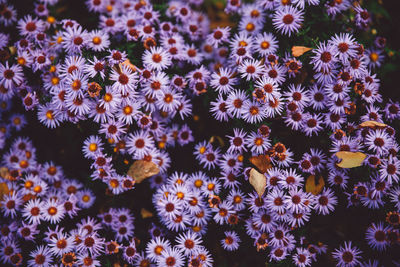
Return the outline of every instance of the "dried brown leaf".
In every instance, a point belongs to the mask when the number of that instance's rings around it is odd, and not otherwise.
[[[136,160],[130,167],[127,174],[134,179],[136,183],[140,183],[145,179],[154,175],[158,174],[160,170],[159,170],[158,166],[154,162],[142,160]]]
[[[250,162],[255,166],[256,166],[259,171],[261,171],[261,173],[265,173],[272,167],[270,157],[267,155],[257,155],[259,156],[254,156],[249,159]]]
[[[8,169],[9,168],[3,167],[1,167],[0,170],[0,177],[4,178],[5,179],[10,180],[10,173]]]
[[[305,186],[306,192],[309,192],[315,195],[318,195],[323,189],[325,184],[324,180],[322,176],[319,176],[317,185],[315,177],[314,175],[310,175],[307,179],[306,181],[306,185]]]
[[[366,121],[362,123],[358,126],[362,128],[367,127],[375,129],[377,128],[382,129],[388,126],[386,124],[374,121]]]
[[[312,48],[301,46],[293,46],[292,49],[292,54],[294,57],[298,57],[311,50],[312,50]]]
[[[1,202],[4,198],[4,195],[7,195],[9,192],[10,191],[8,187],[7,183],[0,183],[0,200]],[[1,203],[0,205],[1,207]]]
[[[222,147],[224,147],[225,144],[223,140],[220,136],[213,136],[209,139],[209,143],[213,143],[217,141],[218,141],[219,145]]]
[[[250,183],[254,188],[259,196],[260,197],[264,194],[267,183],[265,175],[258,172],[258,171],[253,168],[250,171],[249,181]]]
[[[141,217],[144,219],[153,217],[153,213],[143,208],[141,210]]]
[[[120,69],[122,65],[124,65],[131,69],[134,73],[135,72],[137,68],[136,67],[136,66],[131,63],[129,59],[126,60],[122,63],[119,64]]]
[[[337,157],[342,160],[341,161],[340,163],[337,163],[337,166],[343,168],[352,168],[361,166],[363,162],[367,155],[361,152],[352,152],[344,151],[340,151],[335,153],[336,157]]]

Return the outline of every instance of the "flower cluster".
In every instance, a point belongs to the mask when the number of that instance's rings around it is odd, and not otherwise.
[[[86,0],[86,8],[99,19],[92,28],[71,19],[58,20],[52,16],[57,0],[35,1],[34,13],[19,17],[11,1],[0,0],[0,24],[7,30],[0,34],[0,147],[2,154],[0,209],[1,231],[0,261],[5,264],[33,266],[105,266],[106,259],[117,255],[119,261],[136,266],[214,266],[212,251],[205,245],[209,226],[219,228],[218,246],[231,253],[249,245],[243,240],[252,240],[251,246],[271,262],[289,262],[300,267],[310,266],[326,253],[340,266],[377,266],[381,263],[359,250],[359,242],[365,242],[371,249],[382,252],[400,244],[400,172],[399,147],[394,124],[400,120],[400,103],[385,98],[379,92],[381,84],[376,72],[385,62],[386,39],[378,36],[367,47],[359,32],[367,34],[374,21],[372,14],[358,3],[347,0],[294,0],[290,1],[258,0],[248,4],[238,0],[227,0],[223,15],[238,21],[215,26],[203,11],[203,0],[173,1],[158,5],[146,0]],[[94,203],[103,197],[90,190],[80,181],[66,178],[61,167],[52,162],[37,163],[35,148],[29,138],[12,136],[29,124],[26,115],[32,115],[51,132],[68,124],[80,128],[83,123],[90,123],[80,154],[91,162],[89,177],[107,184],[107,193],[118,199],[123,192],[135,193],[136,178],[127,171],[126,165],[138,161],[156,164],[159,173],[149,179],[155,216],[151,215],[150,240],[141,240],[136,236],[132,209],[121,207],[100,208],[87,217],[81,212],[96,210]],[[385,215],[370,223],[364,231],[365,241],[344,240],[339,248],[304,231],[313,220],[334,214],[338,208],[347,209],[383,210]],[[208,142],[199,140],[194,126],[199,119],[196,103],[201,102],[213,120],[224,126]],[[190,167],[191,171],[178,171],[170,153],[189,145],[197,165]],[[329,33],[307,39],[302,37],[314,32],[308,19],[319,12],[325,25],[337,24]],[[362,164],[353,169],[344,166],[339,156],[342,151],[345,155],[363,154]],[[265,185],[261,193],[252,189],[253,171],[259,172]],[[308,47],[298,46],[297,39],[303,40]],[[304,142],[300,152],[296,142]]]
[[[70,179],[65,176],[61,167],[56,165],[52,161],[41,164],[36,160],[36,150],[29,138],[18,138],[12,142],[9,152],[3,155],[2,177],[6,182],[2,184],[7,192],[1,202],[1,214],[4,219],[1,224],[1,259],[4,264],[20,265],[23,260],[27,260],[27,266],[48,266],[53,263],[60,262],[67,266],[71,263],[78,262],[86,266],[83,262],[98,262],[95,258],[103,252],[104,240],[97,233],[102,227],[96,219],[89,217],[81,219],[74,229],[66,231],[64,227],[70,227],[61,223],[69,218],[75,218],[80,210],[91,208],[96,198],[92,191],[84,187],[82,183],[74,179]],[[29,258],[25,257],[26,249],[34,241],[37,248],[29,253]],[[116,239],[121,239],[117,232]],[[121,210],[121,214],[125,212],[130,212]]]

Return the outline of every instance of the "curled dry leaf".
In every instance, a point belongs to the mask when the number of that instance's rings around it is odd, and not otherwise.
[[[377,128],[380,129],[386,128],[387,126],[386,124],[374,121],[366,121],[362,123],[358,126],[362,128],[367,127],[375,129]]]
[[[0,177],[4,178],[5,179],[10,180],[10,173],[8,169],[9,168],[4,167],[0,167]]]
[[[293,46],[292,49],[292,54],[294,57],[298,57],[311,50],[312,50],[312,48],[301,46]]]
[[[255,166],[256,166],[259,171],[261,171],[261,173],[265,173],[272,167],[270,157],[267,155],[257,155],[259,156],[254,156],[249,159],[250,162]]]
[[[111,67],[111,68],[116,71],[117,71],[118,74],[121,74],[121,66],[123,65],[120,64],[116,65],[118,64],[114,65]]]
[[[367,155],[361,152],[352,152],[344,151],[340,151],[335,153],[336,157],[338,157],[342,161],[336,164],[338,167],[345,168],[352,168],[361,166],[363,162]]]
[[[152,213],[149,211],[143,208],[142,207],[140,214],[141,212],[141,217],[144,219],[153,217],[153,213]]]
[[[7,183],[3,183],[5,182],[1,183],[0,184],[0,200],[1,202],[4,198],[4,195],[7,195],[9,192],[10,191],[8,187]],[[1,207],[1,203],[0,205]]]
[[[259,196],[260,197],[264,194],[267,183],[265,175],[258,172],[258,171],[253,168],[250,171],[249,181],[250,183],[254,188]]]
[[[136,70],[136,66],[131,63],[129,59],[125,60],[124,62],[119,64],[120,69],[121,67],[121,65],[125,65],[126,66],[132,70],[134,73]]]
[[[223,140],[220,136],[213,136],[209,139],[209,143],[213,143],[217,141],[218,141],[219,145],[222,147],[224,147],[225,144]]]
[[[154,175],[158,174],[160,170],[159,170],[158,166],[154,162],[141,160],[136,160],[130,167],[127,174],[134,179],[136,183],[140,183],[145,179]]]
[[[10,46],[9,48],[8,46],[9,52],[10,50],[11,55],[15,55],[17,51],[16,47],[14,46]]]
[[[306,191],[312,193],[313,195],[317,195],[323,190],[325,183],[323,177],[321,176],[318,177],[318,183],[316,183],[316,179],[314,175],[311,175],[307,178],[305,187]]]

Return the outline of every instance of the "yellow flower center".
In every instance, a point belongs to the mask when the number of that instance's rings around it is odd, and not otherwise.
[[[203,181],[199,179],[195,181],[194,185],[198,188],[199,188],[203,185]]]
[[[31,181],[26,181],[24,187],[28,189],[32,187],[33,186],[33,182]]]
[[[239,47],[240,46],[244,47],[248,45],[247,42],[243,41],[240,41],[239,43]]]
[[[26,61],[25,58],[21,57],[20,56],[17,60],[17,63],[20,65],[25,65]]]
[[[39,185],[38,185],[34,187],[33,191],[36,193],[40,193],[42,191],[42,187]]]
[[[27,168],[29,165],[28,161],[24,160],[21,160],[19,164],[21,168]]]
[[[53,112],[49,110],[49,111],[46,112],[46,118],[51,120],[54,119],[53,114]]]
[[[204,154],[206,150],[206,147],[202,146],[199,150],[199,152],[200,154]]]
[[[233,200],[235,204],[236,203],[241,203],[242,202],[242,198],[239,196],[235,196]]]
[[[124,114],[129,115],[133,112],[133,110],[131,106],[125,106],[123,110]]]
[[[15,117],[17,118],[14,118],[13,122],[15,125],[19,125],[21,123],[21,119],[19,117]]]
[[[99,45],[101,42],[101,38],[97,36],[93,38],[92,41],[95,45]]]
[[[48,214],[53,215],[55,215],[57,213],[57,209],[54,207],[50,207],[48,210]]]
[[[82,198],[82,201],[87,203],[88,202],[90,201],[90,196],[86,195],[85,194]]]
[[[97,144],[95,143],[91,143],[89,146],[89,150],[92,152],[96,151],[97,149]]]
[[[53,16],[49,16],[47,19],[47,22],[51,24],[53,24],[55,22],[55,18]]]
[[[119,184],[118,180],[114,179],[111,179],[110,181],[110,185],[112,188],[116,188],[120,185]]]
[[[161,246],[156,246],[154,250],[154,251],[157,255],[161,255],[161,252],[165,249]]]
[[[251,32],[252,31],[255,29],[255,25],[252,23],[248,23],[246,26],[246,30]]]
[[[202,228],[200,227],[202,226],[193,226],[192,229],[194,232],[200,232]]]
[[[110,93],[106,93],[103,98],[105,102],[110,102],[113,98],[111,94]]]
[[[377,53],[373,52],[374,53],[371,53],[369,57],[371,61],[376,62],[377,62],[378,58],[379,60],[379,55]]]
[[[265,41],[264,40],[261,44],[261,48],[264,49],[265,49],[269,48],[270,44],[269,42]]]
[[[263,144],[263,140],[260,138],[256,138],[254,144],[255,142],[255,145],[259,146]]]
[[[57,77],[52,77],[51,80],[52,84],[55,85],[59,84],[59,78]]]

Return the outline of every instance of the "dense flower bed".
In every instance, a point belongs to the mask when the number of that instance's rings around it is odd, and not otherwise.
[[[12,1],[0,0],[0,82],[0,146],[2,155],[0,209],[0,260],[3,264],[19,266],[222,266],[232,256],[239,266],[315,266],[393,266],[400,263],[395,251],[399,249],[400,199],[400,161],[396,130],[400,116],[400,103],[381,96],[379,71],[387,59],[395,55],[374,27],[378,18],[368,7],[384,15],[386,11],[374,1],[367,3],[345,0],[309,0],[205,1],[201,0],[158,2],[142,0],[88,0],[81,4],[90,15],[77,20],[61,17],[64,2],[56,0],[34,1],[34,10],[27,14],[20,14]],[[68,163],[40,156],[40,151],[53,149],[43,144],[34,145],[39,132],[57,136],[64,132],[64,139],[56,142],[73,155]],[[71,172],[62,166],[83,166],[82,177],[67,178]],[[238,259],[245,254],[258,256],[252,259]],[[80,149],[70,145],[79,140]]]

